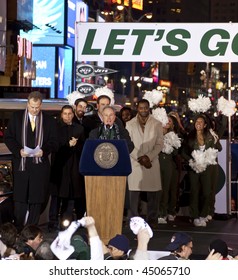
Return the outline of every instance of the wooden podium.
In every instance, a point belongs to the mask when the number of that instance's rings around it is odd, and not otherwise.
[[[85,143],[80,162],[80,171],[85,177],[86,199],[86,208],[87,216],[92,216],[95,220],[97,230],[102,241],[107,244],[109,240],[117,234],[122,234],[122,228],[124,205],[126,185],[127,176],[131,173],[131,166],[129,154],[126,142],[125,140],[92,140],[88,139]],[[95,160],[95,152],[97,148],[106,143],[106,150],[108,144],[114,146],[118,154],[118,161],[113,167],[107,168],[98,165],[98,164]],[[102,156],[107,160],[107,157]]]

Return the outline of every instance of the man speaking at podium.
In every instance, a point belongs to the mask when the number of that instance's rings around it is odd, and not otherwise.
[[[132,142],[128,132],[121,124],[121,126],[116,123],[115,124],[116,116],[116,112],[113,106],[107,105],[103,108],[102,113],[102,124],[98,127],[92,130],[89,135],[89,139],[99,139],[104,140],[102,139],[109,140],[116,140],[125,139],[128,147],[129,153],[131,153],[134,148],[134,146],[133,142]]]

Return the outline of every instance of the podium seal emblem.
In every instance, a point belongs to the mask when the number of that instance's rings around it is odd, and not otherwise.
[[[118,151],[116,147],[112,144],[108,142],[106,142],[98,145],[94,152],[94,159],[97,165],[102,168],[107,169],[109,169],[113,167],[117,164],[119,157]]]

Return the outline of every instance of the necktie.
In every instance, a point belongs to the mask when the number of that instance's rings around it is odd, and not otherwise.
[[[35,122],[34,117],[31,117],[31,128],[33,132],[35,129]]]

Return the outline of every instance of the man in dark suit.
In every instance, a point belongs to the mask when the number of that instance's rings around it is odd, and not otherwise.
[[[102,95],[97,98],[97,105],[96,103],[97,108],[96,112],[93,114],[85,117],[84,124],[84,126],[88,132],[89,134],[90,132],[90,131],[98,127],[102,124],[102,113],[103,109],[106,105],[110,105],[111,101],[111,99],[109,96],[105,95]]]
[[[89,139],[99,139],[112,140],[116,140],[125,139],[127,143],[129,153],[133,152],[134,146],[133,142],[132,142],[128,132],[124,127],[125,126],[119,126],[116,122],[116,112],[113,106],[107,105],[102,109],[102,124],[101,124],[90,132],[89,137]]]
[[[74,105],[74,115],[73,122],[78,123],[82,125],[83,125],[84,117],[85,119],[85,114],[87,110],[88,103],[86,99],[82,98],[79,98],[75,100]]]
[[[69,105],[64,105],[61,110],[61,118],[57,124],[59,147],[58,151],[53,155],[52,160],[51,176],[52,190],[50,213],[50,228],[55,226],[58,220],[59,211],[62,219],[74,216],[73,215],[73,208],[78,219],[82,218],[85,212],[86,208],[85,194],[84,177],[79,172],[79,163],[83,145],[85,139],[83,126],[77,123],[73,122],[74,113],[73,108]],[[61,201],[61,208],[57,206],[57,201],[59,206]]]
[[[103,123],[103,111],[105,106],[107,106],[111,105],[111,98],[107,95],[100,95],[97,99],[97,109],[95,113],[91,115],[85,117],[83,125],[88,134],[94,129],[100,127]],[[115,124],[121,129],[119,130],[123,130],[124,126],[122,122],[116,115],[116,112],[115,114],[115,120],[112,121],[116,123]]]
[[[47,198],[49,185],[50,168],[49,155],[53,152],[57,151],[58,146],[56,124],[54,119],[41,111],[42,103],[42,96],[40,92],[32,92],[28,97],[27,107],[25,111],[18,111],[14,112],[9,122],[5,137],[5,142],[7,146],[12,153],[13,157],[12,159],[14,180],[13,189],[14,209],[15,223],[19,230],[22,228],[24,224],[33,224],[37,225],[39,221],[42,206],[45,202]]]

